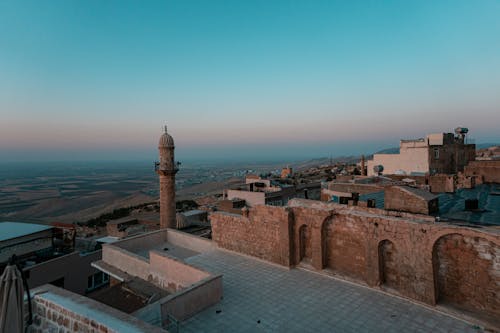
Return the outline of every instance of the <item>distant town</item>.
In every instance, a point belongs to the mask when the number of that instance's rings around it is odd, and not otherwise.
[[[102,166],[99,170],[75,166],[65,174],[37,172],[31,178],[11,176],[3,179],[0,206],[0,263],[2,272],[14,255],[32,290],[34,312],[30,314],[33,332],[66,329],[78,332],[100,327],[101,332],[120,331],[124,324],[128,331],[178,332],[219,331],[238,318],[253,318],[246,323],[251,331],[264,327],[271,332],[275,324],[293,330],[299,327],[287,322],[277,322],[271,310],[257,315],[258,298],[272,295],[272,299],[282,299],[285,295],[299,299],[320,292],[326,294],[344,288],[342,280],[354,283],[344,296],[359,292],[361,301],[384,304],[389,309],[407,306],[421,317],[414,324],[417,328],[431,320],[436,327],[447,320],[460,331],[500,329],[500,303],[500,145],[479,149],[468,140],[468,128],[458,127],[451,132],[430,134],[411,140],[401,140],[399,150],[349,158],[325,159],[285,165],[252,165],[223,168],[183,166],[174,159],[175,141],[166,130],[159,138],[159,161],[150,164],[149,175],[142,172],[143,165],[128,165],[128,170]],[[261,285],[252,297],[245,297],[245,291],[259,281],[270,285]],[[319,312],[327,305],[317,299],[309,305]],[[279,288],[269,279],[275,274],[281,275]],[[306,281],[316,281],[313,289],[300,289]],[[427,307],[440,310],[431,313]]]

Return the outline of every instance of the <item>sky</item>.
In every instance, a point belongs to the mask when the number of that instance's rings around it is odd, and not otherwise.
[[[220,1],[216,0],[144,1],[61,0],[47,1],[0,0],[0,161],[115,159],[153,159],[157,153],[156,145],[165,123],[176,142],[176,153],[179,159],[294,159],[369,153],[398,145],[401,138],[418,138],[434,132],[448,132],[459,126],[467,126],[476,142],[500,142],[500,0],[406,1],[279,1]]]

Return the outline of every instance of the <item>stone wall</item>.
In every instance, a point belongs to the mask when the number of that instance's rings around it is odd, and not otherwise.
[[[211,214],[211,218],[217,222],[212,224],[212,239],[221,247],[234,251],[254,256],[272,262],[284,265],[290,265],[290,233],[288,221],[289,219],[289,213],[285,208],[281,207],[259,206],[257,210],[252,210],[252,214],[248,216],[217,212]]]
[[[437,285],[437,300],[473,311],[479,310],[489,313],[494,316],[499,315],[500,301],[498,286],[500,286],[500,276],[498,266],[500,266],[500,246],[483,238],[466,236],[459,234],[450,234],[440,238],[434,246],[433,259],[436,266],[435,272]]]
[[[493,161],[471,161],[465,168],[464,172],[466,176],[479,176],[480,180],[478,183],[484,182],[487,183],[500,183],[500,160]]]
[[[27,331],[31,333],[54,332],[115,333],[127,332],[134,333],[144,332],[151,333],[167,333],[163,329],[148,324],[122,312],[88,298],[78,295],[51,285],[45,285],[32,291],[33,296],[32,305],[34,314],[33,323]]]
[[[430,191],[433,193],[454,193],[455,191],[455,177],[454,175],[442,174],[436,174],[438,175],[433,175],[429,177],[429,181]]]
[[[253,256],[289,267],[301,266],[343,278],[433,305],[437,303],[452,303],[468,309],[478,309],[495,317],[500,317],[500,305],[498,299],[500,292],[500,235],[488,229],[471,228],[433,223],[433,219],[421,215],[395,212],[297,199],[293,199],[287,208],[259,206],[249,210],[247,217],[220,213],[212,214],[213,239],[219,247]],[[460,241],[452,237],[449,241],[446,235],[458,235],[465,240]]]
[[[412,213],[423,214],[428,214],[432,213],[431,208],[431,202],[412,193],[407,191],[405,187],[392,186],[385,189],[384,196],[384,208],[387,210],[404,211]],[[432,207],[437,206],[436,202]]]

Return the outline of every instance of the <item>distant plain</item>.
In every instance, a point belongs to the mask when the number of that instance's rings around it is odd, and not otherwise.
[[[43,223],[58,222],[83,222],[118,208],[132,206],[158,200],[158,177],[155,173],[153,163],[145,161],[117,162],[50,162],[28,163],[0,163],[0,221],[14,221]],[[234,164],[226,165],[194,164],[182,165],[176,180],[178,199],[188,199],[210,194],[221,193],[227,183],[242,180],[241,175],[247,171],[266,172],[278,167],[278,164]]]

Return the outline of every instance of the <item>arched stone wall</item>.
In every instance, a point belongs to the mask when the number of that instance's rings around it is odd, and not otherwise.
[[[454,306],[474,312],[481,312],[498,317],[500,316],[500,296],[499,292],[500,280],[500,246],[482,237],[466,236],[456,233],[452,233],[440,237],[433,245],[432,258],[433,265],[436,302]]]
[[[334,218],[335,222],[328,220],[323,224],[323,231],[325,246],[324,245],[325,252],[323,253],[325,268],[332,270],[335,274],[365,281],[366,277],[367,266],[366,251],[367,246],[366,237],[366,229],[364,225],[357,223],[353,220],[343,218],[341,219]]]

